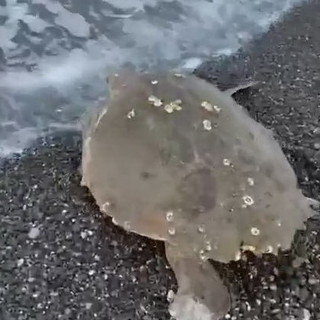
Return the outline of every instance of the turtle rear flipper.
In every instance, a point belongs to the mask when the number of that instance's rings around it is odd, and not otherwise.
[[[175,274],[178,284],[178,290],[174,299],[169,308],[171,315],[176,319],[211,320],[215,320],[219,319],[225,315],[229,309],[230,305],[230,299],[228,289],[223,283],[219,276],[212,266],[209,261],[202,261],[191,256],[187,257],[180,253],[178,248],[166,243],[166,256]]]

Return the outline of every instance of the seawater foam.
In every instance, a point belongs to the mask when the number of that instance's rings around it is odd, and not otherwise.
[[[300,0],[277,1],[245,0],[240,1],[208,0],[161,1],[155,0],[100,0],[97,6],[88,1],[72,1],[62,5],[59,1],[47,0],[33,0],[31,4],[19,2],[15,0],[7,0],[6,6],[0,8],[0,15],[7,17],[0,29],[1,47],[4,53],[6,61],[0,74],[0,155],[7,155],[13,152],[19,152],[44,130],[54,123],[63,125],[76,125],[77,121],[85,109],[105,93],[104,76],[110,68],[128,63],[139,68],[161,68],[193,69],[205,59],[223,54],[231,54],[237,50],[243,42],[267,30],[268,26],[294,5],[300,3]],[[3,134],[6,120],[15,123],[14,129]],[[9,96],[5,103],[1,103],[1,96]],[[24,38],[23,42],[18,42],[16,38]]]

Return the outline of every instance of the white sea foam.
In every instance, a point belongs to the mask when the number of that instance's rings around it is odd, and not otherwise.
[[[75,1],[63,6],[58,0],[33,0],[31,5],[13,0],[7,0],[7,5],[0,8],[0,14],[8,18],[0,28],[1,47],[8,62],[5,72],[0,72],[0,97],[3,92],[16,98],[23,110],[29,109],[34,116],[24,120],[16,120],[16,129],[11,138],[0,139],[0,146],[8,154],[12,148],[17,150],[26,144],[27,136],[33,138],[41,128],[57,120],[53,110],[60,106],[51,106],[54,100],[49,101],[47,111],[37,112],[36,102],[32,103],[34,95],[47,94],[47,89],[51,88],[56,91],[57,104],[61,103],[57,97],[68,99],[62,111],[63,124],[73,121],[76,114],[80,116],[85,105],[90,105],[104,90],[103,77],[109,69],[129,62],[136,66],[153,68],[161,65],[183,69],[193,69],[205,59],[216,55],[234,53],[242,43],[267,30],[268,26],[294,5],[301,2],[300,0],[267,0],[234,0],[230,1],[220,0],[180,0],[175,2],[155,0],[100,0],[100,8],[95,7],[88,1]],[[0,106],[0,130],[3,121],[16,119],[3,118],[2,113],[9,114],[12,106]],[[22,29],[21,22],[32,32],[23,32],[26,42],[17,42],[17,36]],[[48,14],[44,16],[37,13],[35,6],[44,6]],[[82,5],[84,9],[77,12],[75,3]],[[19,129],[25,137],[19,140]],[[31,66],[27,71],[24,65]],[[53,120],[44,119],[52,116]],[[119,10],[112,10],[112,6]]]

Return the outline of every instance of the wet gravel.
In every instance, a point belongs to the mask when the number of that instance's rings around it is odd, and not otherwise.
[[[157,253],[161,248],[155,242],[124,232],[100,215],[86,189],[80,187],[80,177],[77,170],[80,157],[80,133],[64,132],[41,141],[24,155],[4,162],[0,171],[0,214],[1,218],[0,255],[0,319],[163,319],[167,318],[166,296],[174,281],[163,257]]]
[[[169,319],[166,296],[169,289],[176,290],[174,277],[164,258],[161,244],[133,234],[126,233],[101,216],[86,189],[80,187],[78,168],[80,161],[81,138],[78,132],[63,132],[39,140],[22,155],[2,162],[0,168],[0,320],[43,319],[96,319],[100,320],[119,319]],[[286,16],[284,21],[276,25],[262,38],[254,42],[233,57],[222,61],[211,61],[201,66],[196,72],[200,76],[225,87],[247,75],[261,82],[257,87],[235,97],[246,107],[255,118],[274,130],[276,136],[297,173],[299,181],[306,195],[319,199],[320,181],[320,109],[319,105],[320,85],[320,34],[319,1],[309,1]],[[268,320],[320,320],[320,235],[320,219],[317,215],[309,221],[307,231],[298,233],[291,252],[280,254],[279,258],[269,255],[259,258],[249,255],[243,261],[223,266],[216,264],[232,293],[232,308],[225,319]],[[308,259],[299,267],[296,262],[296,252]]]

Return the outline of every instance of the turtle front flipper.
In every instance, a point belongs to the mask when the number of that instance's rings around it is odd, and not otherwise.
[[[223,92],[230,96],[232,96],[239,91],[247,89],[251,87],[253,87],[257,85],[258,83],[257,81],[247,80],[236,86],[226,90]]]
[[[191,319],[195,320],[199,319],[217,320],[224,316],[230,308],[230,301],[229,292],[217,273],[212,266],[209,261],[202,261],[191,256],[187,257],[180,252],[178,247],[174,247],[166,242],[166,256],[175,274],[178,285],[178,290],[174,299],[169,308],[170,313],[176,320],[185,319]]]

